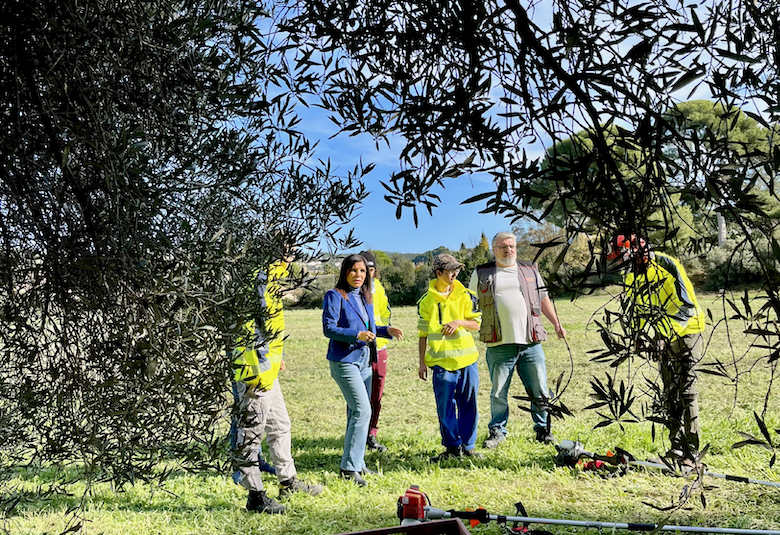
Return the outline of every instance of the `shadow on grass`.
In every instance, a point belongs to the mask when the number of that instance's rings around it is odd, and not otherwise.
[[[44,508],[66,511],[90,503],[99,503],[106,507],[125,511],[183,513],[199,511],[205,507],[211,510],[233,510],[243,506],[244,490],[230,484],[230,474],[209,470],[194,472],[179,468],[170,471],[162,484],[139,482],[141,491],[129,484],[122,490],[115,490],[107,483],[96,482],[84,498],[83,471],[76,467],[46,467],[42,469],[15,467],[11,472],[21,488],[29,489],[14,512],[36,512]],[[387,440],[388,451],[383,452],[367,451],[365,459],[367,468],[382,471],[386,476],[393,473],[424,472],[437,468],[446,469],[470,468],[476,470],[483,468],[502,470],[516,470],[522,467],[535,467],[543,470],[554,469],[552,448],[540,446],[537,457],[528,458],[524,443],[515,448],[506,447],[493,450],[475,449],[483,458],[466,458],[448,459],[439,463],[432,462],[431,458],[442,452],[444,448],[429,442]],[[320,481],[328,477],[338,477],[343,441],[341,437],[295,439],[293,431],[293,450],[297,469],[304,477]],[[199,486],[209,490],[201,496],[187,496],[187,477],[196,478],[205,484]],[[45,498],[35,499],[34,488],[57,487],[64,491]],[[268,488],[274,484],[272,475],[263,477]],[[264,458],[270,460],[264,444]],[[235,492],[225,490],[234,488]]]
[[[479,445],[474,449],[482,458],[465,457],[449,459],[436,463],[431,460],[445,450],[443,446],[417,442],[397,442],[391,439],[383,439],[383,443],[389,448],[384,452],[378,452],[367,449],[365,457],[366,466],[373,470],[380,469],[385,472],[419,470],[423,471],[437,465],[443,468],[458,467],[491,468],[501,470],[536,467],[546,470],[556,469],[554,461],[555,451],[553,446],[538,445],[532,449],[529,456],[527,445],[523,443],[514,448],[504,447],[493,450],[483,449]],[[338,473],[343,445],[343,441],[339,439],[323,439],[317,438],[297,440],[293,437],[293,448],[299,452],[295,455],[295,463],[299,471],[309,471],[324,470]],[[524,438],[517,437],[513,440],[524,441]]]

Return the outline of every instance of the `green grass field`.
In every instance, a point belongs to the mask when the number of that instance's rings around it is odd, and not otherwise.
[[[293,451],[301,478],[326,484],[326,491],[318,497],[292,496],[286,515],[272,516],[247,513],[243,507],[247,494],[224,473],[176,474],[161,489],[139,484],[116,494],[108,485],[96,485],[82,504],[83,534],[332,534],[397,525],[396,500],[412,484],[419,485],[437,507],[447,510],[483,507],[493,514],[515,515],[514,503],[522,500],[530,516],[616,522],[644,522],[741,528],[780,529],[780,489],[707,478],[706,509],[697,495],[683,508],[667,513],[654,509],[676,502],[687,480],[663,475],[660,471],[633,469],[625,477],[604,477],[596,473],[557,467],[552,463],[556,448],[535,443],[529,414],[513,406],[510,416],[510,438],[480,461],[447,461],[442,467],[428,462],[441,448],[431,383],[417,379],[416,309],[408,307],[394,310],[394,323],[403,329],[408,338],[390,346],[390,364],[378,437],[390,450],[366,455],[369,466],[379,471],[364,490],[338,477],[346,408],[335,382],[330,378],[325,356],[327,341],[322,335],[320,311],[287,311],[286,369],[280,379],[293,422]],[[653,443],[649,422],[593,429],[599,418],[583,408],[590,404],[590,377],[603,378],[608,366],[591,363],[588,351],[603,346],[589,319],[609,298],[596,296],[572,302],[555,302],[568,335],[567,343],[552,339],[545,343],[549,380],[572,374],[562,400],[576,415],[553,423],[556,438],[581,440],[589,451],[602,453],[619,445],[642,459],[663,453],[668,448],[662,431]],[[717,377],[703,374],[700,402],[704,441],[712,446],[706,462],[711,471],[780,482],[778,470],[769,467],[770,452],[754,447],[732,450],[731,445],[741,439],[737,430],[758,434],[752,411],[761,412],[771,371],[764,361],[740,377],[737,387]],[[23,503],[15,516],[5,519],[2,527],[14,534],[61,533],[67,526],[67,509],[82,503],[83,487],[76,483],[68,488],[70,496],[63,495],[48,503]],[[721,325],[708,341],[706,362],[716,357],[744,370],[756,356],[746,352],[749,341],[733,323],[729,339]],[[480,358],[480,446],[487,434],[490,383],[485,362]],[[780,408],[773,393],[765,418],[770,429],[780,428]],[[703,296],[702,303],[717,318],[723,315],[721,302],[713,296]],[[587,533],[596,531],[558,526],[545,527],[555,533]],[[494,524],[472,528],[472,533],[497,534],[503,530]],[[650,365],[631,370],[652,380],[655,376]],[[270,475],[265,482],[271,496],[277,495],[276,481]],[[522,387],[516,376],[511,393],[520,396]],[[31,486],[41,481],[21,479],[17,483]]]

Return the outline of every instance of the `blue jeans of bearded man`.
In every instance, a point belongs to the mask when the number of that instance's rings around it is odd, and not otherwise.
[[[545,355],[540,343],[527,344],[504,344],[487,348],[486,359],[491,378],[492,386],[490,398],[491,408],[491,419],[488,425],[489,429],[497,429],[506,436],[507,432],[506,427],[509,415],[508,394],[515,368],[524,386],[528,397],[534,399],[531,403],[531,414],[535,429],[546,427],[548,414],[540,400],[550,397],[547,382]]]

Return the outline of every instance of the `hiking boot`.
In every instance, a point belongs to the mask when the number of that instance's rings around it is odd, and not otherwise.
[[[441,462],[449,459],[458,458],[462,458],[462,452],[460,447],[448,447],[446,450],[437,456],[431,458],[431,462]]]
[[[358,486],[364,487],[368,485],[367,480],[363,479],[361,473],[356,471],[350,471],[341,469],[340,474],[341,472],[341,477],[347,480],[351,480],[355,482]]]
[[[483,459],[483,455],[472,448],[473,449],[462,449],[462,455],[463,457],[467,457],[474,460],[479,460]]]
[[[489,437],[485,440],[483,444],[483,448],[489,449],[493,449],[497,447],[506,438],[505,434],[501,432],[499,428],[489,428]]]
[[[280,514],[286,512],[286,507],[268,496],[267,496],[266,492],[261,490],[262,491],[250,491],[246,505],[246,509],[251,512],[265,513],[270,514]]]
[[[369,434],[366,444],[367,448],[380,452],[383,452],[387,450],[387,447],[382,444],[378,442],[377,437]]]
[[[319,495],[324,489],[322,485],[315,484],[311,485],[301,480],[294,476],[288,480],[280,483],[280,489],[279,494],[280,498],[285,498],[299,491],[314,496]]]
[[[536,436],[535,440],[540,443],[549,444],[555,443],[556,441],[555,437],[552,434],[546,427],[535,427]]]
[[[377,474],[377,472],[367,468],[367,467],[363,466],[365,467],[360,471],[361,475],[366,476],[364,475],[372,476]]]

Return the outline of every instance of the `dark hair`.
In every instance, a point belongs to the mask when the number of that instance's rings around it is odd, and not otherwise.
[[[346,292],[351,292],[353,289],[347,281],[347,275],[356,263],[363,263],[366,268],[366,276],[360,290],[366,303],[372,304],[371,278],[368,272],[368,263],[364,257],[358,254],[354,254],[345,258],[342,263],[338,280],[335,287],[346,299]]]
[[[358,253],[360,255],[364,257],[368,261],[367,268],[369,269],[373,267],[374,271],[374,277],[379,278],[378,262],[377,262],[376,258],[372,252],[367,250],[365,250]]]

